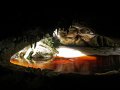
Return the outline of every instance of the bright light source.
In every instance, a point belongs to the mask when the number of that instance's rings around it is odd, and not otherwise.
[[[56,51],[60,52],[56,55],[60,57],[71,58],[77,57],[85,56],[87,56],[78,50],[73,49],[71,48],[63,47],[60,47],[56,49],[58,50]]]

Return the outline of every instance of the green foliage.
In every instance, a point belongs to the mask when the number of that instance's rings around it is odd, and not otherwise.
[[[43,39],[40,41],[52,48],[53,52],[56,53],[57,53],[57,51],[54,46],[53,37],[52,37],[48,34],[46,34],[44,38],[43,36]]]
[[[44,38],[40,41],[47,45],[51,47],[53,47],[53,43],[54,43],[51,36],[48,34],[47,33],[45,37],[42,37]]]
[[[33,52],[32,50],[27,58],[28,60],[32,60],[32,56]]]

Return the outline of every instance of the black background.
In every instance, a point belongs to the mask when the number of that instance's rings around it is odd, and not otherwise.
[[[65,25],[70,25],[72,21],[79,21],[87,25],[95,30],[95,32],[99,34],[108,36],[113,37],[119,37],[119,22],[120,18],[119,15],[119,11],[118,7],[117,9],[112,7],[110,8],[106,6],[107,8],[101,6],[100,8],[96,8],[96,7],[84,9],[84,7],[80,8],[81,7],[62,8],[55,7],[53,8],[35,8],[31,7],[25,8],[9,8],[1,9],[1,15],[0,20],[1,24],[0,34],[1,32],[1,38],[3,35],[3,37],[11,35],[19,34],[25,30],[27,30],[31,28],[41,27],[43,29],[47,29],[48,31],[52,29],[53,31],[54,29],[54,28],[60,25],[67,26]]]
[[[119,33],[119,21],[120,19],[119,14],[119,10],[115,8],[100,8],[98,9],[94,7],[96,9],[91,9],[89,8],[85,9],[77,7],[73,8],[74,7],[68,8],[35,8],[31,7],[27,8],[23,8],[19,7],[21,8],[7,8],[1,9],[0,24],[0,36],[1,40],[14,36],[20,35],[21,33],[32,28],[33,29],[40,27],[47,32],[48,31],[53,29],[60,25],[63,26],[70,25],[73,20],[78,20],[86,24],[90,27],[94,29],[96,33],[107,36],[111,37],[120,38]],[[84,88],[95,88],[93,87],[100,88],[114,88],[119,87],[120,80],[120,76],[119,75],[101,76],[96,77],[92,76],[87,76],[83,77],[77,76],[71,76],[67,77],[65,76],[61,76],[50,78],[42,76],[37,76],[33,74],[31,74],[9,70],[5,68],[0,67],[0,79],[1,87],[5,88],[8,87],[12,88],[18,86],[16,87],[29,88],[48,88],[46,89],[58,87],[59,88]]]

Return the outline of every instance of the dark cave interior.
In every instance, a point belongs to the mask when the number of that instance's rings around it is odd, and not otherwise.
[[[13,35],[17,35],[21,34],[22,31],[28,30],[32,28],[33,29],[39,27],[46,30],[51,30],[59,26],[66,27],[70,25],[73,21],[77,21],[89,26],[89,27],[93,28],[96,32],[96,33],[107,36],[116,37],[116,38],[119,37],[118,29],[119,27],[119,23],[118,25],[119,20],[119,16],[118,12],[113,9],[113,10],[93,10],[87,10],[76,8],[45,8],[41,9],[31,8],[23,8],[25,9],[20,8],[16,8],[12,9],[13,8],[8,8],[0,12],[2,13],[1,20],[1,28],[2,32],[1,33],[1,37]]]
[[[28,8],[24,9],[19,8],[11,9],[12,8],[1,11],[2,15],[0,18],[2,23],[0,25],[1,25],[0,30],[0,40],[2,40],[10,37],[19,36],[25,31],[32,29],[41,28],[45,33],[56,28],[56,27],[61,26],[59,27],[65,26],[69,26],[75,20],[87,25],[95,30],[95,32],[101,35],[103,35],[115,38],[120,38],[119,33],[119,25],[118,23],[120,18],[118,12],[112,11],[104,12],[106,11],[92,11],[94,10],[88,11],[90,10],[86,11],[80,9],[70,8],[53,8],[35,9],[31,9],[33,8],[27,9]],[[54,77],[47,77],[39,75],[35,75],[30,73],[13,71],[2,67],[0,67],[0,73],[1,71],[0,77],[0,81],[1,87],[5,88],[6,85],[6,87],[15,88],[15,86],[23,88],[44,88],[46,89],[58,87],[63,88],[81,88],[90,87],[94,88],[94,86],[99,88],[104,87],[109,88],[114,87],[114,88],[119,86],[120,80],[120,75],[97,76],[83,76],[75,75],[77,76],[72,75],[66,76],[67,75],[62,75]]]

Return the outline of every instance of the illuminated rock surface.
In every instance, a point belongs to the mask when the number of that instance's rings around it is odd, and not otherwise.
[[[93,74],[98,73],[96,74],[108,72],[110,71],[114,71],[109,73],[117,73],[119,72],[120,64],[120,58],[119,54],[120,50],[119,48],[108,47],[94,48],[86,47],[82,47],[78,49],[82,50],[80,51],[86,54],[87,55],[95,55],[97,59],[97,62],[92,61],[96,64],[92,64],[95,68],[92,68],[92,72],[84,72],[80,74]],[[36,41],[40,39],[41,37],[34,38],[34,39],[32,42],[32,38],[30,42],[30,40],[27,39],[31,37],[30,33],[29,36],[28,35],[26,39],[24,36],[22,37],[16,38],[12,39],[14,38],[4,40],[0,42],[0,65],[1,65],[8,68],[15,70],[20,70],[28,72],[37,72],[41,73],[41,70],[39,69],[32,69],[31,67],[31,69],[16,65],[15,65],[11,63],[10,64],[10,60],[11,56],[17,52],[22,49],[26,46],[30,44],[31,41],[31,43],[35,40],[36,40]],[[65,66],[61,64],[59,67],[60,68],[55,69],[58,71],[61,71],[60,66],[64,71],[64,68],[68,70],[68,72],[74,69],[71,65],[73,63],[69,63],[69,64]],[[84,63],[83,66],[85,66],[86,68],[86,70],[84,67],[83,69],[83,70],[87,71],[87,68],[86,65],[87,66],[91,65],[88,63]],[[25,38],[23,40],[23,37]],[[90,67],[89,69],[91,69]],[[81,70],[82,72],[82,69]],[[51,70],[50,71],[51,73]]]

